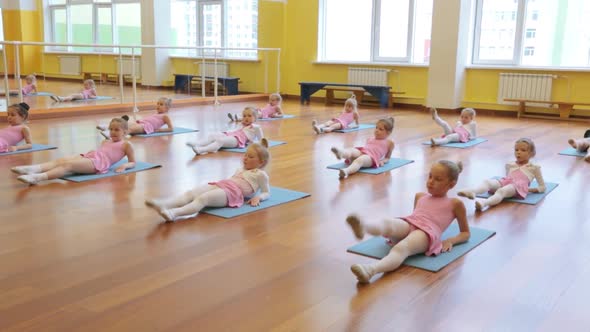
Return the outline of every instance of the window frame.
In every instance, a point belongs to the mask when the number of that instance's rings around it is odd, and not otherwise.
[[[480,49],[481,31],[483,4],[483,0],[476,0],[475,27],[472,55],[472,64],[477,65],[506,65],[519,66],[521,59],[521,53],[523,42],[525,38],[523,28],[524,30],[526,7],[526,0],[516,0],[518,4],[517,7],[514,43],[512,59],[504,60],[495,59],[486,60],[480,59],[479,54]]]
[[[223,48],[227,47],[231,40],[228,34],[230,33],[228,16],[230,12],[228,8],[229,4],[227,0],[175,0],[181,2],[194,2],[196,13],[195,31],[196,38],[194,46],[209,47],[214,48],[219,47]],[[220,17],[221,17],[220,27],[221,41],[221,46],[209,46],[205,45],[206,33],[203,26],[204,18],[204,6],[208,5],[219,5],[221,9]],[[204,57],[209,58],[213,57],[247,61],[258,60],[258,50],[246,51],[247,52],[252,52],[252,56],[240,55],[232,55],[232,52],[241,52],[239,51],[231,51],[222,50],[216,52],[212,50],[199,49],[195,51],[171,53],[171,56],[176,57],[200,58]],[[257,14],[256,24],[252,28],[252,33],[256,35],[255,40],[256,44],[253,48],[258,48],[259,19]],[[256,0],[255,10],[258,11],[261,0]],[[178,53],[189,53],[188,55]]]
[[[47,46],[45,51],[54,52],[94,53],[118,54],[117,48],[104,47],[99,44],[99,30],[98,13],[100,8],[106,8],[110,9],[111,21],[111,39],[114,45],[118,43],[116,13],[115,4],[131,3],[130,4],[136,3],[142,5],[141,0],[110,0],[110,2],[98,2],[94,0],[65,0],[65,4],[47,5],[48,20],[50,34],[49,39],[56,44],[55,38],[56,36],[55,13],[56,10],[65,10],[66,16],[66,37],[68,45],[73,42],[71,11],[71,6],[88,4],[92,6],[92,36],[93,44],[98,44],[89,52],[74,50],[74,46]]]
[[[379,55],[380,37],[381,31],[380,27],[381,19],[380,15],[382,0],[372,0],[371,35],[370,55],[368,61],[358,60],[351,61],[328,59],[326,57],[326,24],[328,16],[327,4],[327,0],[319,0],[318,28],[317,63],[349,63],[388,64],[423,65],[428,65],[429,62],[421,63],[413,62],[415,48],[414,41],[416,14],[416,10],[417,0],[408,0],[408,31],[406,41],[406,55],[403,57],[395,57],[383,56]]]

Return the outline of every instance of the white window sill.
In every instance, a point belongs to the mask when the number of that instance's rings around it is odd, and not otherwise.
[[[381,66],[404,67],[410,67],[427,68],[430,66],[427,64],[419,64],[405,63],[383,62],[366,62],[344,61],[321,61],[313,61],[312,64],[324,65],[353,65],[376,66]]]
[[[574,67],[543,67],[521,66],[499,65],[477,65],[473,64],[466,66],[466,69],[480,69],[499,70],[497,69],[504,70],[523,70],[551,72],[557,71],[572,72],[590,72],[590,67],[578,67],[580,68]]]

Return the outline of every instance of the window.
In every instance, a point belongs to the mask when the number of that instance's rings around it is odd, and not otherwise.
[[[320,8],[318,44],[318,61],[382,62],[428,63],[430,54],[430,44],[432,13],[432,0],[320,0]]]
[[[84,44],[111,45],[115,44],[126,45],[141,45],[141,17],[139,0],[48,0],[48,21],[51,41],[55,43]],[[118,49],[98,46],[54,46],[49,50],[60,51],[89,52],[118,52]],[[125,53],[131,53],[131,49],[121,49]],[[136,53],[141,52],[137,48]]]
[[[590,26],[586,21],[590,14],[590,2],[583,0],[571,0],[567,1],[553,0],[534,1],[530,0],[477,0],[477,7],[474,39],[473,64],[486,64],[520,66],[553,67],[589,67],[590,31]],[[510,21],[498,19],[498,13],[516,11],[516,18]],[[491,52],[491,47],[496,47],[495,52]]]
[[[199,46],[233,48],[254,48],[258,46],[257,40],[258,14],[258,0],[171,0],[172,44],[176,46]],[[227,50],[216,52],[219,57],[252,59],[257,57],[257,52],[250,50]],[[213,56],[215,52],[214,48],[200,51],[176,49],[171,52],[176,55],[195,56]]]
[[[526,32],[526,38],[529,39],[535,38],[536,34],[536,29],[527,29]]]

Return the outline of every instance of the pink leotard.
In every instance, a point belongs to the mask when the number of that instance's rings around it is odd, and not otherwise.
[[[10,147],[14,146],[24,139],[22,132],[23,125],[16,125],[14,126],[10,126],[6,128],[0,130],[0,152],[7,152]]]
[[[146,134],[150,134],[154,132],[165,124],[164,117],[167,115],[163,114],[156,114],[147,117],[140,120],[137,120],[137,123],[141,124],[143,127]]]
[[[425,232],[429,238],[429,247],[425,254],[426,256],[438,255],[442,249],[441,235],[455,218],[452,199],[448,197],[435,197],[429,194],[426,194],[419,199],[413,212],[410,216],[401,218],[416,228]]]
[[[230,207],[241,207],[244,203],[245,197],[251,196],[254,192],[252,187],[240,174],[236,174],[229,179],[222,180],[217,182],[212,182],[208,184],[215,185],[224,191],[226,194],[228,202],[227,205]]]
[[[267,104],[264,108],[260,109],[261,117],[263,119],[269,118],[273,116],[273,115],[277,113],[277,107],[269,104]]]
[[[97,97],[95,89],[85,89],[80,93],[83,95],[84,99],[93,99]]]
[[[23,95],[27,95],[31,93],[35,88],[33,84],[26,84],[26,85],[22,87],[22,93]]]
[[[81,156],[91,160],[96,170],[96,174],[102,174],[106,173],[113,164],[121,160],[125,155],[125,151],[123,147],[125,141],[122,140],[117,142],[106,141],[95,151],[91,151]]]
[[[332,120],[337,122],[340,123],[342,128],[340,129],[344,129],[348,127],[354,120],[354,112],[342,112],[342,114],[337,118],[332,119]]]
[[[528,194],[530,181],[526,174],[523,173],[520,169],[516,169],[508,174],[507,176],[499,180],[502,187],[509,184],[513,184],[516,190],[516,195],[518,198],[525,199]]]
[[[370,156],[373,162],[373,167],[379,167],[379,163],[385,156],[389,150],[389,141],[386,139],[381,139],[369,138],[366,143],[364,147],[356,147],[362,153]]]
[[[244,133],[244,128],[242,128],[237,130],[229,132],[227,132],[223,133],[227,136],[234,137],[237,139],[238,143],[238,148],[244,148],[249,140],[245,132]]]

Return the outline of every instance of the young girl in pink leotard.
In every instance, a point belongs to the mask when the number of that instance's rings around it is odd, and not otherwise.
[[[174,128],[173,127],[172,121],[167,114],[172,104],[172,99],[166,97],[162,97],[158,99],[156,107],[157,114],[148,116],[134,122],[129,123],[129,129],[128,131],[130,135],[141,134],[150,134],[156,132],[172,132]],[[108,135],[105,132],[107,128],[103,125],[98,125],[97,128],[105,138],[109,139]]]
[[[357,108],[357,101],[355,96],[353,95],[345,101],[344,109],[338,118],[334,118],[322,124],[320,124],[315,120],[312,121],[312,127],[314,131],[318,134],[331,132],[335,130],[339,130],[349,128],[353,128],[358,127],[359,123],[359,114]]]
[[[505,165],[506,172],[506,176],[500,179],[487,179],[482,183],[475,187],[459,191],[457,195],[473,199],[478,194],[489,192],[494,194],[486,199],[477,199],[475,202],[475,207],[477,211],[482,211],[485,207],[497,205],[505,198],[515,197],[525,199],[529,192],[536,193],[543,193],[546,189],[540,166],[531,163],[529,160],[535,156],[536,150],[534,142],[528,138],[521,138],[515,142],[514,153],[516,161]],[[538,187],[534,188],[528,188],[533,179],[537,179]]]
[[[351,266],[351,270],[360,283],[368,283],[374,274],[396,270],[406,258],[414,254],[423,253],[428,256],[450,251],[455,244],[466,242],[471,237],[464,204],[460,199],[447,197],[447,192],[457,184],[458,176],[462,169],[462,164],[441,160],[436,163],[431,167],[427,184],[427,193],[417,193],[415,197],[413,214],[405,217],[386,220],[379,224],[369,224],[364,222],[356,215],[347,216],[347,222],[352,229],[357,239],[361,240],[365,233],[391,238],[393,242],[397,242],[391,249],[388,255],[376,263],[370,264],[355,264]],[[441,240],[441,236],[455,218],[458,222],[460,233],[445,240]]]
[[[114,172],[122,172],[127,169],[135,167],[135,159],[133,146],[124,139],[128,129],[127,121],[121,118],[113,118],[109,124],[110,139],[103,142],[101,146],[95,151],[91,151],[85,154],[71,156],[40,164],[25,166],[16,166],[11,169],[14,173],[23,174],[16,178],[22,182],[32,185],[36,184],[41,181],[49,180],[59,178],[71,174],[102,174],[108,172],[110,167],[114,164],[118,162],[126,156],[128,161],[117,168]]]
[[[584,158],[585,161],[590,162],[590,129],[585,132],[584,138],[578,139],[570,138],[567,143],[579,152],[586,153],[586,154]]]
[[[386,164],[391,157],[392,152],[394,148],[394,142],[387,138],[391,135],[394,125],[394,118],[390,117],[385,119],[381,119],[377,122],[374,134],[374,138],[369,138],[365,146],[361,147],[341,149],[332,146],[331,150],[339,160],[344,158],[349,166],[339,170],[339,178],[343,179],[357,172],[363,167],[372,167],[377,168]]]
[[[263,108],[257,108],[256,111],[258,119],[281,118],[283,117],[282,108],[281,110],[282,97],[277,93],[273,93],[269,95],[269,103]],[[237,122],[241,121],[240,117],[236,114],[228,113],[227,115],[231,121],[235,121]]]
[[[25,83],[27,83],[23,86],[21,91],[23,96],[31,95],[32,94],[37,92],[37,88],[36,83],[37,85],[36,76],[34,75],[27,75],[25,78]],[[10,90],[9,93],[12,97],[12,95],[17,95],[19,94],[19,90]]]
[[[62,97],[55,95],[50,96],[54,101],[59,102],[63,102],[75,100],[96,99],[97,95],[95,82],[91,79],[88,79],[83,82],[84,89],[81,92]]]
[[[167,221],[174,221],[178,218],[197,214],[205,207],[239,207],[246,203],[256,207],[263,201],[270,197],[269,175],[263,170],[269,161],[268,142],[263,138],[260,143],[250,144],[243,158],[243,167],[237,170],[231,178],[199,186],[178,196],[159,199],[149,199],[145,201],[146,205],[154,210]]]
[[[437,124],[443,128],[444,132],[443,136],[440,138],[431,138],[431,146],[443,145],[449,143],[460,142],[464,143],[477,138],[477,125],[474,119],[476,113],[473,108],[466,108],[461,111],[460,119],[452,129],[449,124],[438,116],[437,110],[434,108],[430,108],[432,118]]]
[[[207,139],[195,142],[187,142],[187,145],[192,148],[196,155],[206,154],[212,152],[216,152],[222,148],[244,148],[247,144],[257,142],[263,138],[263,132],[260,126],[256,124],[256,112],[254,108],[250,107],[246,107],[242,113],[242,118],[239,129],[233,131],[210,134]]]
[[[29,105],[23,102],[22,103],[10,105],[7,110],[7,120],[9,127],[0,130],[0,153],[11,152],[28,149],[32,149],[32,140],[29,128],[24,124],[28,117]],[[24,140],[26,144],[18,145],[16,144]]]

